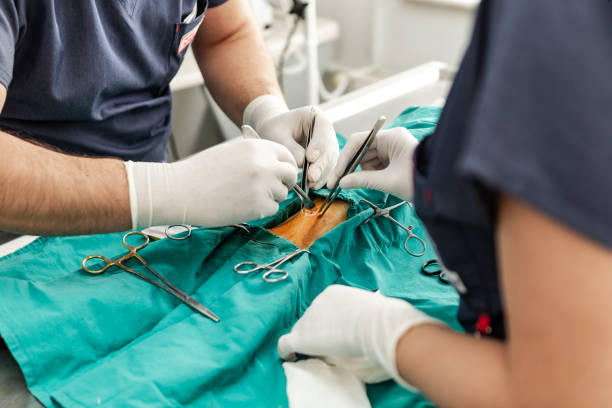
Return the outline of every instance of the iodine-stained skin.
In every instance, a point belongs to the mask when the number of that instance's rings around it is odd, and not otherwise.
[[[275,227],[270,229],[271,233],[284,238],[290,241],[300,248],[307,249],[318,239],[343,222],[347,220],[347,213],[350,205],[347,201],[337,200],[332,204],[326,213],[322,217],[317,214],[323,203],[324,199],[318,198],[314,198],[315,208],[311,209],[304,208],[296,214],[281,224]]]

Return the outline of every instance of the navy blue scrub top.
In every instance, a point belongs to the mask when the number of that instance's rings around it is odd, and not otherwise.
[[[459,71],[435,133],[420,144],[415,154],[415,206],[436,246],[445,267],[459,276],[455,286],[462,295],[458,318],[469,333],[478,328],[495,337],[504,339],[504,313],[501,305],[494,231],[499,192],[517,197],[591,240],[612,248],[612,123],[610,109],[612,102],[612,4],[604,0],[567,1],[549,0],[484,0],[481,5],[471,43]],[[577,278],[584,277],[582,269],[587,265],[576,265]]]
[[[225,0],[5,0],[0,3],[0,82],[8,88],[7,100],[0,118],[0,127],[74,153],[119,157],[132,160],[165,161],[167,157],[167,143],[171,129],[171,97],[168,84],[177,71],[186,51],[185,47],[202,21],[207,8],[221,5]],[[192,22],[183,22],[198,1],[197,17]]]

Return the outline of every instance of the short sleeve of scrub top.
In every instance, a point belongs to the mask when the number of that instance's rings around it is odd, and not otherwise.
[[[562,4],[554,0],[511,0],[499,7],[505,18],[496,20],[496,27],[492,29],[491,47],[484,63],[486,69],[469,128],[467,140],[460,166],[470,176],[493,188],[520,198],[601,244],[612,247],[612,48],[612,4],[606,1],[566,2]]]
[[[168,142],[172,129],[172,98],[170,85],[202,24],[214,25],[213,17],[205,18],[207,9],[226,3],[220,0],[183,0],[167,1],[145,0],[84,0],[73,2],[58,0],[31,1],[21,0],[5,0],[0,7],[0,79],[10,83],[5,104],[0,116],[0,129],[75,154],[93,156],[112,156],[126,160],[149,161],[166,161],[168,157]]]
[[[13,0],[7,0],[0,3],[0,81],[7,89],[12,79],[14,63],[14,56],[19,30],[19,20],[17,6]]]

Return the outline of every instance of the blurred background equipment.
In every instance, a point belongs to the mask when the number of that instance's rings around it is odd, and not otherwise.
[[[368,128],[372,119],[382,115],[393,117],[408,106],[418,104],[443,104],[455,70],[467,44],[479,0],[339,0],[318,2],[314,0],[248,0],[258,21],[269,49],[279,70],[278,74],[287,102],[291,108],[318,103],[331,116],[338,131],[345,134]],[[240,130],[221,111],[207,92],[193,55],[190,50],[179,72],[171,84],[174,99],[173,116],[173,137],[170,144],[171,159],[180,158],[240,134]]]

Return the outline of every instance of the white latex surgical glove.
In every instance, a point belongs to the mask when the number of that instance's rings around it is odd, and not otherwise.
[[[412,201],[414,193],[413,176],[413,155],[418,141],[407,129],[399,127],[380,131],[361,162],[362,171],[358,171],[348,175],[340,181],[340,185],[343,189],[364,188],[379,190],[392,194],[404,200]],[[368,136],[369,131],[352,134],[342,151],[337,165],[328,180],[328,187],[333,187],[351,159]]]
[[[243,124],[251,126],[262,138],[274,141],[287,147],[293,155],[299,167],[303,166],[305,157],[310,164],[307,177],[313,189],[318,189],[324,186],[327,179],[338,159],[339,149],[335,131],[330,121],[320,109],[308,106],[290,110],[282,98],[272,95],[262,95],[251,101],[243,113]],[[316,117],[315,125],[311,142],[306,152],[302,144],[304,143],[303,136],[308,133],[308,129],[313,117],[312,111]]]
[[[178,162],[166,163],[124,162],[128,179],[133,229],[156,225],[185,224],[207,227],[225,226],[273,215],[278,211],[279,203],[287,198],[289,187],[297,181],[298,170],[294,158],[284,146],[265,140],[245,140],[241,138],[217,145]]]
[[[298,354],[319,357],[331,364],[353,372],[364,382],[379,382],[391,378],[407,388],[413,388],[399,376],[396,361],[397,344],[402,335],[415,326],[426,323],[444,324],[418,310],[405,301],[386,297],[381,294],[339,285],[332,285],[325,289],[313,302],[289,333],[280,338],[278,344],[279,355],[284,359],[293,359]]]

